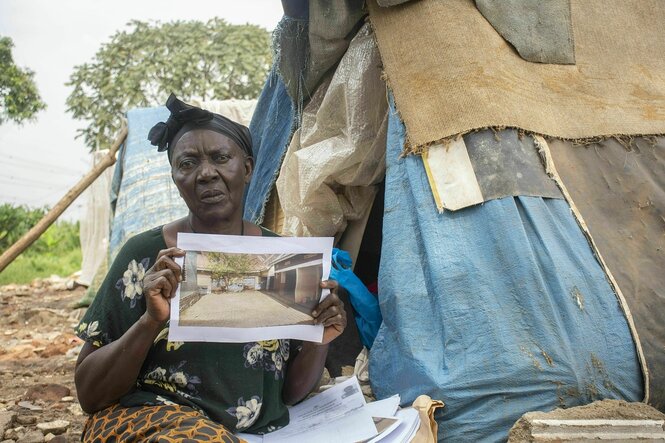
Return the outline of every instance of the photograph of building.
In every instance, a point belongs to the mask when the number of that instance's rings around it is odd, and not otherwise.
[[[253,327],[306,324],[313,324],[311,313],[321,297],[322,254],[260,254],[187,251],[183,267],[183,278],[180,287],[179,326]]]

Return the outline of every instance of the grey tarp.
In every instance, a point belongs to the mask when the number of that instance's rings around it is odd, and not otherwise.
[[[570,0],[549,0],[545,1],[531,0],[475,0],[476,5],[485,18],[489,21],[499,34],[509,42],[525,60],[542,63],[575,64],[575,53],[571,15]]]

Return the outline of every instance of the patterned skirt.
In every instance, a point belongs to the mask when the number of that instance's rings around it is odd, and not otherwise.
[[[244,442],[220,424],[216,423],[190,407],[175,405],[124,407],[114,405],[91,415],[85,424],[81,441],[98,443],[109,442],[147,442],[156,443],[179,442],[191,443],[200,442],[212,442],[237,443]]]

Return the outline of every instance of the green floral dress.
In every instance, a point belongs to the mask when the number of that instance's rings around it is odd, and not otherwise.
[[[174,403],[192,407],[231,430],[262,434],[284,427],[289,421],[288,411],[282,400],[282,390],[290,345],[289,340],[274,340],[246,343],[228,343],[168,342],[168,323],[155,340],[139,374],[135,389],[120,399],[120,406],[160,405]],[[114,261],[94,301],[77,327],[79,337],[97,347],[108,344],[121,337],[145,312],[146,306],[142,284],[143,275],[155,261],[159,251],[166,248],[160,226],[129,239]],[[262,235],[276,235],[264,229]]]

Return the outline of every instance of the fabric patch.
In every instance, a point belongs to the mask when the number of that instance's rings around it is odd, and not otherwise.
[[[570,4],[570,0],[550,0],[544,1],[522,0],[475,0],[477,8],[503,38],[507,40],[525,60],[540,63],[567,64],[575,64],[575,53]]]
[[[517,130],[509,129],[498,131],[485,130],[469,133],[446,145],[436,145],[431,147],[422,155],[434,197],[439,211],[460,209],[494,199],[510,196],[526,195],[553,198],[563,198],[554,181],[546,173],[531,136],[519,134]]]

